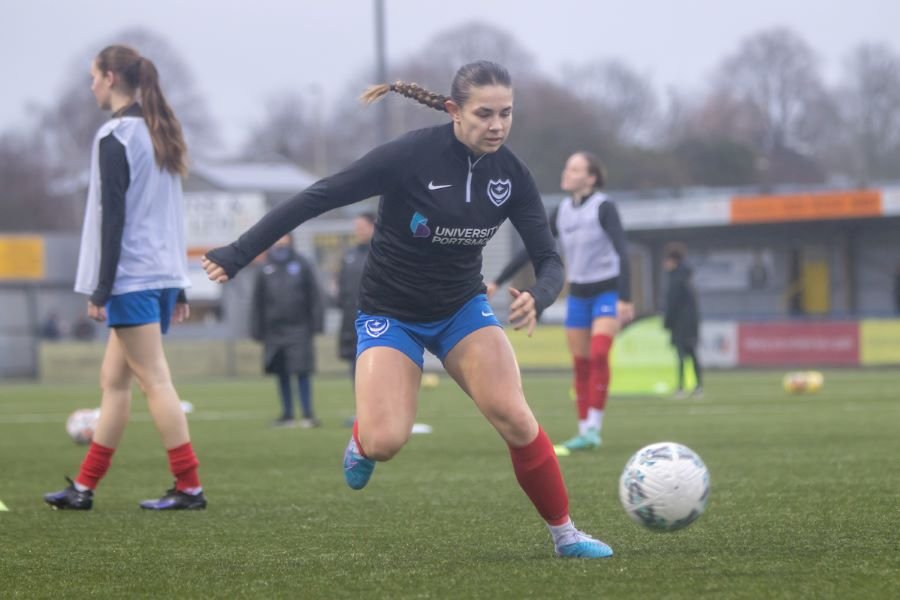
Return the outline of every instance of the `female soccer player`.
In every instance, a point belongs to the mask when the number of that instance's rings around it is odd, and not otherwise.
[[[604,185],[604,170],[598,158],[589,152],[577,152],[568,157],[561,179],[561,188],[569,194],[551,215],[550,226],[554,236],[559,238],[567,264],[569,291],[566,322],[567,343],[574,362],[574,384],[579,421],[579,434],[554,448],[558,455],[567,455],[572,451],[594,449],[601,445],[600,435],[610,380],[609,354],[613,340],[622,323],[628,322],[635,316],[630,294],[629,266],[625,234],[615,205],[601,190]],[[488,297],[529,260],[527,251],[516,256],[488,287]]]
[[[481,277],[482,249],[508,217],[523,237],[539,278],[531,290],[512,290],[511,320],[515,328],[533,332],[538,314],[555,299],[562,285],[562,268],[535,184],[526,166],[503,146],[512,122],[513,96],[509,72],[495,63],[480,61],[462,66],[453,79],[450,98],[402,82],[372,86],[362,98],[369,103],[392,91],[451,115],[450,124],[414,131],[377,148],[341,172],[320,181],[278,207],[229,246],[208,252],[205,268],[212,281],[225,282],[288,230],[326,211],[381,194],[375,233],[361,283],[356,384],[357,421],[344,455],[344,476],[350,488],[361,489],[368,483],[377,461],[391,460],[409,439],[417,408],[424,349],[433,352],[507,443],[517,480],[549,527],[559,556],[599,558],[612,555],[610,547],[575,529],[569,517],[567,493],[551,443],[526,403],[514,354],[487,302]]]
[[[202,509],[207,505],[197,473],[198,462],[191,445],[187,422],[172,382],[161,339],[173,318],[178,323],[190,315],[183,289],[188,287],[181,178],[186,172],[186,148],[179,123],[161,92],[155,65],[130,47],[115,45],[103,49],[91,63],[92,90],[100,108],[112,111],[112,118],[99,128],[94,140],[86,213],[82,236],[75,291],[89,295],[87,314],[92,320],[109,323],[110,332],[100,375],[102,394],[100,418],[90,446],[77,476],[65,489],[44,496],[45,501],[56,509],[91,509],[94,490],[107,471],[129,418],[132,379],[136,377],[147,398],[150,412],[166,449],[176,484],[160,498],[141,502],[140,507],[153,510]]]

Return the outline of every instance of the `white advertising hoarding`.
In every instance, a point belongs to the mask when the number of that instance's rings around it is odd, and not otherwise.
[[[189,298],[193,300],[218,300],[221,296],[221,286],[209,281],[200,264],[200,258],[207,250],[230,243],[262,217],[267,210],[265,196],[260,193],[237,193],[214,191],[210,192],[188,192],[184,194],[185,226],[186,242],[189,257],[188,264],[192,287],[189,292]]]
[[[735,367],[738,363],[738,324],[734,321],[713,321],[703,320],[700,326],[700,341],[698,352],[701,363],[704,367]]]

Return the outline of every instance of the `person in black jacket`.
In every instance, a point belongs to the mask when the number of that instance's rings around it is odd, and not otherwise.
[[[699,338],[699,308],[692,280],[692,271],[685,261],[685,247],[680,244],[670,244],[665,251],[663,264],[668,278],[665,308],[664,327],[671,332],[671,342],[678,354],[678,385],[674,398],[684,398],[689,395],[684,389],[685,358],[691,358],[697,383],[690,395],[694,397],[701,397],[703,393],[702,382],[702,368],[696,350]]]
[[[323,212],[377,195],[381,195],[375,232],[362,278],[357,321],[356,421],[343,460],[345,481],[354,490],[368,485],[377,461],[389,461],[408,442],[416,414],[425,348],[434,353],[507,444],[516,479],[548,526],[558,556],[600,558],[613,555],[608,545],[577,530],[570,519],[567,492],[553,447],[525,400],[514,352],[488,302],[481,273],[483,248],[508,218],[523,239],[536,273],[536,284],[527,290],[511,289],[510,320],[514,328],[532,333],[540,313],[555,300],[563,284],[563,269],[536,185],[527,167],[504,144],[511,128],[513,105],[512,81],[505,68],[487,60],[461,66],[453,80],[448,97],[405,82],[370,87],[361,99],[371,103],[392,91],[449,114],[451,123],[414,131],[376,148],[345,169],[318,182],[272,210],[231,245],[209,251],[202,261],[210,280],[225,283],[284,233]]]
[[[265,372],[277,376],[283,414],[272,424],[276,426],[295,426],[292,396],[291,376],[297,376],[300,402],[303,417],[299,425],[304,428],[318,427],[320,422],[313,413],[311,381],[315,368],[314,334],[323,331],[324,307],[316,273],[312,263],[294,250],[291,235],[285,235],[268,251],[266,264],[258,271],[253,293],[251,334],[254,339],[264,343],[263,366]]]
[[[355,324],[359,307],[359,294],[362,277],[375,227],[375,213],[364,212],[353,219],[353,231],[356,244],[345,252],[343,256],[337,284],[337,304],[341,310],[342,316],[338,339],[338,357],[349,362],[351,379],[355,382],[357,339]]]

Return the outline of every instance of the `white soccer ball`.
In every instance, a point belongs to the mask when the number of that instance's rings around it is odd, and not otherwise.
[[[621,503],[629,517],[636,522],[650,529],[660,531],[673,531],[687,526],[696,520],[705,510],[710,492],[710,478],[708,470],[698,455],[686,446],[672,442],[663,442],[644,446],[629,459],[621,476],[619,486],[619,495]]]
[[[78,444],[86,444],[91,441],[98,421],[100,412],[99,409],[79,409],[70,414],[66,422],[66,430],[71,439]]]

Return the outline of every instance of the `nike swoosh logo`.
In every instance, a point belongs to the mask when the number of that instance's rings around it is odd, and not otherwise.
[[[486,317],[493,316],[493,313],[490,311],[486,311],[482,310],[481,313],[482,316]]]
[[[435,185],[433,181],[430,181],[428,185],[428,189],[431,190],[437,190],[452,187],[452,184],[439,185]]]

